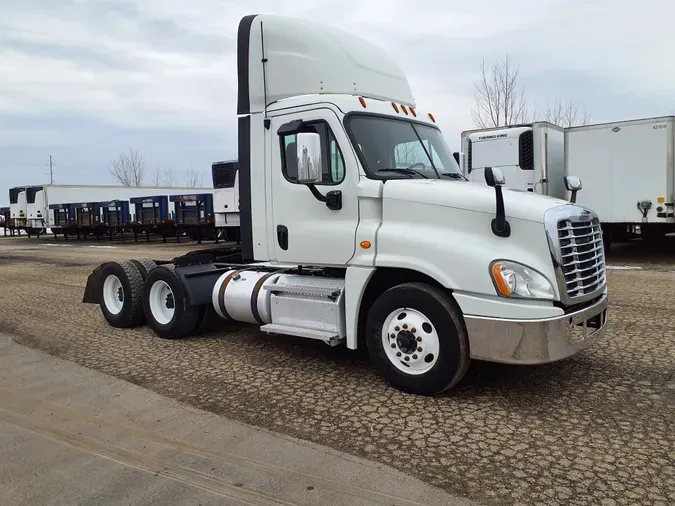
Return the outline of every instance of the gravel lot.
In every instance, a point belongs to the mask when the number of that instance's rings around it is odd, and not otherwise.
[[[639,267],[635,270],[610,270],[610,326],[606,340],[576,357],[548,366],[517,367],[474,362],[459,387],[444,396],[427,399],[404,394],[389,387],[377,376],[363,354],[291,337],[270,337],[242,325],[230,325],[182,341],[157,340],[147,328],[120,330],[107,326],[97,307],[80,303],[88,273],[101,261],[144,257],[168,258],[195,248],[187,244],[97,244],[48,239],[2,238],[0,242],[0,330],[19,336],[19,342],[121,378],[182,401],[230,417],[386,463],[444,489],[487,504],[641,504],[666,505],[675,503],[675,257],[673,244],[639,257],[640,243],[613,248],[610,265]]]

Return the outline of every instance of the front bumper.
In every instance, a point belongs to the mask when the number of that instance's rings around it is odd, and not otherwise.
[[[517,364],[536,364],[549,363],[569,357],[590,346],[604,337],[607,326],[607,314],[608,298],[606,292],[594,304],[578,311],[551,318],[532,320],[513,320],[496,318],[465,316],[465,320],[470,344],[471,358],[493,362]]]

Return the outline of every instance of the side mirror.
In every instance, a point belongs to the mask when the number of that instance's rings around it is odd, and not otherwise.
[[[572,193],[570,200],[571,203],[576,203],[576,195],[578,191],[582,189],[582,182],[578,176],[566,176],[564,179],[564,184],[565,182],[566,189]]]
[[[296,153],[298,165],[298,183],[307,184],[315,184],[322,182],[321,151],[321,138],[318,133],[308,132],[301,132],[296,135]]]
[[[486,182],[487,186],[496,187],[503,186],[505,183],[505,178],[503,173],[501,169],[492,167],[485,167],[484,171],[484,175]]]
[[[510,225],[506,219],[502,188],[501,188],[505,183],[505,178],[501,169],[492,167],[485,167],[484,174],[487,185],[495,188],[496,206],[496,216],[491,223],[491,227],[494,234],[500,237],[510,237]]]
[[[323,177],[321,161],[322,161],[321,138],[318,133],[308,132],[301,132],[296,134],[296,153],[298,164],[298,183],[305,184],[316,199],[325,203],[328,208],[332,210],[338,210],[342,209],[342,195],[341,190],[336,190],[330,191],[325,195],[319,192],[315,185],[322,182]]]

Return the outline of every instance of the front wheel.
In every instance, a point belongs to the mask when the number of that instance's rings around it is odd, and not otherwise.
[[[376,300],[368,314],[366,339],[370,356],[380,374],[394,386],[410,393],[422,395],[434,395],[450,388],[460,381],[468,369],[470,358],[467,334],[460,312],[452,298],[441,289],[422,283],[406,283],[388,289]]]
[[[194,330],[199,322],[200,308],[186,305],[186,294],[180,279],[173,270],[164,266],[157,266],[149,272],[145,281],[143,307],[148,326],[160,337],[166,339],[177,339],[185,336]]]

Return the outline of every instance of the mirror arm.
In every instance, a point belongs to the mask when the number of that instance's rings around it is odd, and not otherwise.
[[[570,199],[570,203],[576,203],[576,199],[577,193],[578,190],[572,190]]]
[[[496,203],[496,216],[491,223],[492,232],[499,237],[510,237],[510,225],[506,219],[505,214],[505,209],[501,185],[495,185]]]
[[[320,193],[316,187],[313,183],[307,183],[306,185],[309,189],[313,196],[319,201],[324,203],[328,200],[326,196]]]
[[[334,190],[330,191],[325,195],[321,194],[313,183],[306,183],[306,185],[309,189],[313,196],[319,201],[325,203],[327,207],[331,210],[338,210],[342,209],[342,194],[341,190]]]

